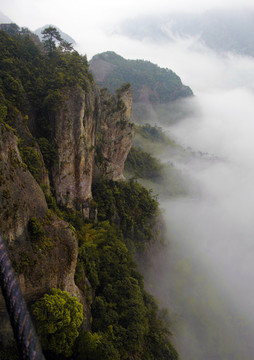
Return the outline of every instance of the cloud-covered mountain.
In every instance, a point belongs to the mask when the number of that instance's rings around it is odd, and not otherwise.
[[[0,10],[0,24],[6,24],[13,23],[13,21],[2,12]]]
[[[52,26],[57,29],[57,30],[60,34],[63,40],[67,41],[68,42],[73,44],[74,46],[76,43],[76,41],[69,35],[64,32],[56,26],[51,24],[52,25],[47,24],[42,27],[39,28],[34,31],[35,34],[39,36],[40,40],[42,40],[42,36],[41,32],[46,28],[50,26]]]
[[[243,8],[239,9],[230,9],[210,10],[200,14],[186,13],[172,13],[159,16],[141,17],[133,19],[129,19],[121,24],[119,32],[129,37],[141,40],[147,38],[153,41],[172,41],[177,37],[186,37],[193,36],[200,40],[206,46],[220,52],[230,52],[247,55],[254,56],[254,8]]]
[[[183,85],[179,76],[169,69],[161,68],[149,61],[139,60],[128,60],[111,51],[108,51],[94,56],[90,62],[90,68],[97,82],[101,86],[106,87],[112,92],[116,91],[122,84],[127,82],[131,84],[133,91],[133,98],[134,102],[141,102],[157,104],[167,103],[175,100],[179,98],[185,98],[193,95],[192,90],[187,86]]]

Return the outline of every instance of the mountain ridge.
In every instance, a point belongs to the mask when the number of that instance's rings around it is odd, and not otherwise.
[[[95,55],[90,61],[90,68],[99,86],[108,88],[112,94],[122,83],[130,83],[133,90],[133,102],[145,102],[155,104],[167,103],[175,100],[193,95],[192,91],[189,87],[182,84],[180,77],[171,70],[166,68],[161,68],[157,65],[149,61],[141,60],[130,60],[126,59],[112,51],[108,51],[103,53]]]
[[[189,36],[194,37],[205,45],[214,50],[220,52],[231,52],[246,55],[254,56],[254,7],[240,8],[212,9],[199,14],[195,13],[178,12],[147,17],[143,16],[125,21],[120,26],[118,31],[123,35],[140,40],[149,39],[150,41],[171,42],[180,37],[184,38]]]

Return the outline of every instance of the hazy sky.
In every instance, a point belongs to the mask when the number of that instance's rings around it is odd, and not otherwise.
[[[0,10],[20,26],[25,26],[32,30],[47,24],[53,24],[57,26],[74,38],[81,45],[82,52],[87,54],[89,58],[95,54],[107,50],[112,50],[117,51],[119,46],[119,51],[123,46],[122,41],[113,44],[112,39],[109,35],[113,26],[118,22],[126,18],[134,17],[140,15],[162,13],[169,12],[173,10],[198,11],[203,11],[215,7],[232,7],[253,5],[253,0],[179,0],[175,1],[161,0],[154,1],[134,0],[123,1],[115,0],[89,0],[91,1],[77,0],[70,1],[64,0],[1,0],[1,5]]]

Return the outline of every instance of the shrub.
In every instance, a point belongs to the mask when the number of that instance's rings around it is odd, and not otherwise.
[[[67,357],[71,355],[74,343],[79,334],[78,330],[83,320],[83,308],[82,306],[75,297],[71,297],[66,291],[62,291],[59,289],[51,289],[50,293],[45,295],[40,299],[36,301],[32,308],[36,320],[38,332],[41,338],[42,345],[43,349],[52,351],[57,354],[62,354]]]

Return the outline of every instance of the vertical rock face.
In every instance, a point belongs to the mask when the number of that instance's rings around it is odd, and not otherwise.
[[[95,158],[95,165],[94,176],[104,176],[113,180],[118,180],[123,178],[124,163],[131,147],[134,136],[134,130],[133,125],[131,122],[132,96],[131,89],[127,86],[119,90],[117,96],[113,97],[106,91],[102,90],[101,97],[101,120],[97,138],[97,155]]]
[[[20,139],[20,147],[22,152],[29,157],[32,164],[34,168],[36,175],[36,179],[39,184],[44,186],[49,187],[49,183],[48,172],[45,165],[43,157],[40,150],[39,146],[33,137],[29,129],[28,124],[28,120],[29,122],[28,116],[23,117],[21,113],[17,113],[15,117],[13,117],[12,121],[12,125],[15,129]],[[37,160],[37,167],[33,160]]]
[[[93,164],[94,155],[95,133],[96,122],[94,118],[96,92],[94,89],[88,94],[78,87],[67,91],[64,95],[65,101],[60,111],[56,114],[55,123],[55,138],[58,148],[58,161],[52,173],[53,183],[56,195],[57,202],[62,205],[80,210],[84,206],[85,202],[91,198],[91,188]]]
[[[90,90],[86,92],[78,87],[65,91],[63,105],[55,117],[54,137],[58,147],[58,160],[51,174],[52,183],[58,204],[78,210],[82,210],[84,217],[89,217],[89,202],[92,198],[91,189],[93,179],[97,176],[105,176],[110,179],[117,180],[123,177],[124,162],[131,146],[134,134],[131,118],[132,95],[129,87],[121,89],[115,97],[104,90],[100,93],[96,86],[91,86]],[[24,290],[27,295],[31,293],[31,299],[53,287],[68,288],[75,292],[74,275],[77,253],[77,245],[74,235],[65,222],[56,218],[45,219],[48,208],[41,188],[22,161],[18,147],[18,140],[11,128],[0,121],[0,229],[9,246],[10,253],[21,274],[25,273]],[[28,230],[28,223],[32,217],[41,222],[45,232],[45,244],[34,244]],[[41,264],[37,263],[38,257],[38,251],[41,258]],[[34,270],[29,272],[30,266]]]
[[[104,176],[111,179],[116,180],[123,178],[123,174],[124,164],[132,143],[134,135],[133,125],[131,121],[132,95],[129,87],[121,89],[116,96],[110,95],[105,89],[100,92],[93,86],[89,92],[85,92],[79,88],[70,89],[64,93],[64,103],[60,110],[55,117],[55,140],[58,146],[58,160],[53,170],[52,174],[53,184],[56,195],[57,202],[62,205],[78,210],[82,210],[85,218],[89,216],[88,204],[92,197],[91,193],[92,179],[100,176]]]
[[[86,310],[87,305],[82,294],[75,284],[74,277],[78,253],[77,239],[67,223],[56,216],[53,212],[48,210],[43,191],[22,160],[18,146],[18,140],[11,127],[0,121],[0,226],[1,232],[8,245],[9,254],[17,272],[23,293],[27,302],[33,302],[51,288],[58,288],[69,291],[73,295],[78,297]],[[105,176],[114,180],[122,179],[124,163],[132,143],[134,132],[131,122],[131,114],[132,96],[129,87],[122,88],[115,97],[104,90],[100,93],[96,86],[91,84],[89,91],[85,91],[78,87],[66,90],[63,94],[64,99],[60,110],[55,114],[52,138],[57,145],[58,158],[50,174],[51,182],[58,204],[83,212],[84,219],[89,217],[89,204],[92,197],[91,189],[93,179],[97,176]],[[11,330],[8,324],[8,318],[5,308],[3,299],[0,295],[0,323],[5,324],[0,330],[0,335],[10,336]],[[28,136],[22,133],[22,137],[27,140],[26,150],[30,149],[29,145],[32,140],[37,147],[38,145],[29,132]],[[39,227],[39,232],[33,235],[29,226],[33,218]],[[40,184],[47,184],[47,173],[38,176]],[[89,311],[86,311],[85,320],[89,325]],[[40,150],[38,146],[38,152],[41,157]]]
[[[74,276],[78,252],[78,248],[77,241],[73,232],[63,220],[59,220],[55,215],[48,216],[47,211],[47,206],[44,195],[40,187],[21,160],[17,144],[17,138],[10,127],[0,122],[0,228],[3,236],[7,243],[10,257],[16,270],[19,274],[19,279],[24,296],[27,302],[36,300],[40,296],[51,288],[56,287],[68,291],[72,294],[80,297],[79,292],[74,282]],[[3,299],[0,293],[0,323],[6,324],[0,328],[0,336],[10,337],[11,331]],[[30,231],[28,231],[28,226],[30,218],[36,218],[38,222],[43,230],[43,237],[38,235],[33,238]]]
[[[2,234],[10,245],[15,241],[23,241],[26,237],[26,226],[29,219],[32,216],[42,219],[46,212],[47,206],[44,195],[40,187],[22,162],[17,145],[18,141],[12,130],[2,123],[0,123],[0,199],[0,227]]]

